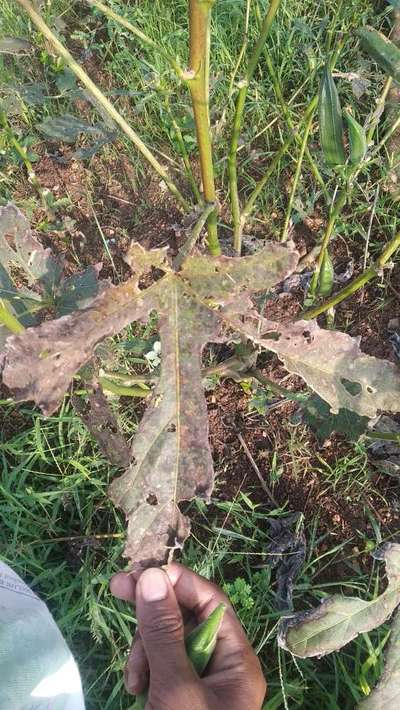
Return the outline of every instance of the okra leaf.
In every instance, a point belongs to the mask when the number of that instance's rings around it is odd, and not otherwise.
[[[5,300],[12,312],[26,328],[35,324],[35,314],[42,308],[54,308],[57,314],[63,315],[87,305],[98,294],[102,284],[98,279],[101,264],[89,267],[84,272],[68,277],[63,277],[63,263],[52,254],[51,250],[43,247],[31,231],[28,221],[17,207],[11,203],[4,207],[0,207],[0,299]]]
[[[18,399],[33,399],[48,415],[57,408],[76,371],[91,359],[95,347],[103,339],[119,332],[133,321],[146,320],[151,311],[157,311],[159,318],[159,335],[161,343],[161,375],[138,429],[132,448],[132,462],[125,474],[110,486],[110,496],[124,511],[128,520],[128,539],[125,553],[135,566],[146,566],[166,561],[172,550],[182,544],[189,531],[189,524],[178,508],[179,502],[198,496],[209,499],[213,484],[213,468],[208,439],[208,420],[201,373],[201,356],[205,344],[210,341],[223,341],[232,337],[225,323],[225,313],[240,313],[251,304],[248,294],[279,282],[297,266],[298,254],[283,246],[268,245],[255,257],[227,259],[223,257],[211,260],[216,274],[214,286],[211,290],[212,304],[207,302],[199,274],[207,272],[203,257],[190,261],[190,268],[177,272],[172,271],[163,248],[148,252],[134,243],[126,258],[136,276],[120,286],[106,288],[88,307],[57,320],[46,322],[19,336],[12,336],[7,343],[3,381],[13,390]],[[152,269],[165,274],[149,288],[140,290],[141,277]],[[263,279],[261,264],[265,264]]]
[[[327,439],[334,433],[338,433],[343,435],[350,441],[357,441],[360,437],[366,431],[369,421],[368,417],[363,417],[347,409],[341,408],[337,414],[332,413],[329,405],[317,395],[312,395],[301,407],[303,415],[303,421],[310,426],[317,436],[319,441],[323,442]]]
[[[140,559],[143,566],[149,566],[162,560],[167,562],[170,551],[181,546],[189,531],[188,523],[179,511],[178,502],[198,496],[208,500],[213,487],[213,467],[208,438],[208,420],[201,373],[201,357],[203,348],[208,341],[217,339],[220,326],[217,315],[187,294],[180,278],[170,273],[163,281],[159,294],[160,335],[162,356],[160,378],[141,422],[132,446],[133,463],[124,475],[111,484],[110,495],[115,504],[123,509],[128,519],[128,539],[125,554],[133,560]]]
[[[104,135],[104,128],[101,124],[94,126],[86,121],[77,118],[67,113],[65,116],[51,117],[47,118],[41,123],[36,126],[39,130],[51,139],[58,140],[68,143],[74,143],[81,134],[92,134],[96,136],[100,136]]]
[[[251,325],[248,320],[242,323],[233,317],[231,321],[241,333],[246,335],[256,343],[278,355],[287,370],[298,375],[324,400],[328,403],[333,414],[338,414],[341,409],[347,409],[363,417],[375,417],[379,410],[397,412],[400,407],[400,379],[398,367],[389,361],[379,359],[365,354],[360,350],[360,338],[354,338],[342,332],[324,330],[319,327],[316,321],[299,321],[287,325],[266,321],[261,324],[256,317]]]
[[[74,408],[90,432],[96,440],[102,453],[106,456],[111,463],[122,468],[128,467],[132,459],[130,448],[119,428],[117,420],[106,397],[98,385],[95,385],[89,395],[86,402],[80,397],[76,396],[73,397],[73,404]]]
[[[382,594],[372,601],[365,601],[356,597],[347,597],[340,595],[335,595],[324,600],[318,608],[289,617],[282,622],[278,640],[281,647],[300,657],[322,656],[340,649],[360,634],[368,632],[380,626],[389,618],[400,602],[400,544],[388,543],[374,553],[374,558],[385,561],[388,580],[387,588]]]
[[[114,335],[135,320],[145,319],[154,306],[148,289],[146,301],[138,288],[136,279],[131,279],[122,285],[105,289],[102,294],[96,297],[90,306],[55,320],[48,321],[17,336],[12,336],[8,339],[5,367],[3,373],[3,380],[19,400],[32,399],[40,406],[46,414],[51,414],[57,409],[75,373],[92,358],[95,346],[104,339]]]
[[[358,710],[382,710],[382,708],[393,709],[400,707],[400,611],[397,611],[391,626],[391,633],[388,647],[383,675],[375,688],[366,699],[359,703]]]

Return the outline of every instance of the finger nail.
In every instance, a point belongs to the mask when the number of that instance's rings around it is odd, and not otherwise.
[[[162,600],[166,598],[169,590],[166,575],[161,569],[155,568],[153,569],[149,569],[144,571],[139,580],[140,591],[143,599],[147,602],[153,602]]]
[[[128,691],[134,694],[137,689],[139,682],[139,677],[137,673],[134,669],[127,667],[125,671],[125,685]]]

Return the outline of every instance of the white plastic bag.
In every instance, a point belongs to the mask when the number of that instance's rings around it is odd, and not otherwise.
[[[15,572],[0,560],[0,710],[85,710],[79,671],[69,649],[45,604],[40,600]]]

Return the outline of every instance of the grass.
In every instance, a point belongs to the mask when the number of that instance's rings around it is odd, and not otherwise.
[[[0,510],[3,524],[0,533],[0,555],[45,599],[77,658],[83,678],[88,710],[128,710],[133,704],[123,689],[122,672],[135,624],[133,611],[109,595],[109,577],[120,568],[126,525],[105,494],[115,471],[102,457],[67,402],[58,415],[47,419],[27,406],[17,406],[4,399],[1,404],[2,417]],[[231,501],[223,501],[224,487],[218,481],[211,509],[193,503],[194,530],[182,556],[184,562],[226,588],[263,664],[270,690],[264,710],[299,707],[350,710],[367,693],[381,673],[387,628],[360,637],[341,652],[320,660],[296,661],[276,646],[275,572],[267,565],[268,511],[260,502],[259,491],[249,483],[233,492]],[[185,89],[177,84],[164,60],[138,44],[127,32],[78,2],[55,0],[45,4],[44,15],[51,24],[56,19],[68,22],[68,43],[143,138],[184,183],[184,169],[173,121],[180,127],[188,154],[194,164],[193,122]],[[365,120],[379,94],[384,78],[361,56],[353,29],[366,20],[388,30],[390,9],[382,2],[378,11],[370,0],[320,0],[285,0],[268,46],[293,123],[298,124],[310,99],[318,92],[318,69],[342,33],[347,39],[337,65],[342,102],[356,104],[358,120]],[[3,86],[0,94],[8,103],[18,84],[43,85],[46,98],[40,102],[9,102],[9,120],[20,138],[33,137],[32,149],[42,156],[47,146],[37,125],[47,117],[72,113],[79,117],[76,87],[68,93],[59,90],[58,78],[65,73],[39,35],[30,33],[26,20],[10,0],[0,0],[0,34],[31,38],[40,51],[30,58],[0,57]],[[321,535],[317,512],[306,520],[307,559],[294,590],[295,609],[310,608],[332,591],[361,594],[365,599],[375,596],[381,583],[382,567],[367,564],[368,549],[382,541],[381,527],[370,510],[371,537],[361,534],[338,544],[334,535]],[[227,223],[225,139],[229,133],[232,102],[226,102],[238,53],[243,41],[244,0],[218,0],[213,15],[212,75],[211,90],[212,122],[216,125],[215,154],[222,222]],[[360,260],[381,250],[382,245],[399,227],[399,214],[383,186],[386,172],[385,161],[380,159],[367,174],[362,174],[350,206],[338,224],[340,252]],[[249,92],[239,154],[241,197],[248,195],[278,147],[283,143],[288,132],[263,59]],[[364,505],[373,484],[364,446],[356,444],[334,457],[320,448],[309,469],[318,479],[321,493],[343,502]],[[157,0],[124,4],[126,15],[185,64],[187,53],[186,0],[167,3]],[[103,228],[109,215],[101,210],[103,195],[99,193],[99,166],[106,171],[123,153],[130,158],[133,183],[140,187],[148,177],[148,169],[123,137],[116,145],[107,145],[101,151],[101,162],[86,161],[86,196],[95,213],[104,253],[95,256],[108,264],[112,258]],[[263,192],[248,230],[259,235],[279,235],[299,151],[292,149],[282,160],[276,176]],[[0,138],[0,201],[12,199],[35,215],[38,201],[9,145]],[[326,208],[305,161],[292,214],[294,224],[316,218],[324,223]],[[272,459],[270,482],[278,481],[288,454],[294,477],[303,480],[304,462],[312,456],[298,430],[291,430],[286,451],[279,447]],[[356,103],[347,73],[360,71],[371,82],[367,93]],[[133,433],[139,416],[132,401],[121,405],[120,420],[128,436]],[[124,237],[141,222],[153,201],[142,194],[143,201],[131,210]],[[370,312],[379,312],[391,305],[388,277],[382,279]],[[309,145],[332,194],[336,183],[334,173],[325,171],[314,132]],[[257,5],[263,10],[267,2],[251,2],[249,47],[256,37]],[[350,330],[356,323],[357,313],[348,311],[341,324]],[[75,243],[67,236],[63,243],[80,263]],[[93,123],[100,118],[93,107],[84,108]],[[370,209],[375,200],[374,221],[369,234]],[[220,480],[226,479],[223,461],[218,462]],[[112,276],[118,279],[122,271],[118,263]],[[121,3],[109,2],[117,11]],[[74,206],[64,214],[74,215]],[[128,354],[124,366],[130,366]]]
[[[115,471],[99,454],[82,424],[66,404],[59,416],[46,419],[31,409],[3,401],[4,428],[16,425],[22,431],[6,437],[0,447],[2,466],[1,485],[1,514],[3,523],[0,535],[1,556],[45,599],[78,660],[83,678],[88,708],[127,709],[132,706],[122,687],[122,671],[135,624],[134,611],[111,597],[108,588],[110,576],[120,569],[125,530],[124,521],[106,498],[106,488]],[[195,520],[193,534],[184,551],[183,562],[225,587],[264,666],[271,690],[265,708],[295,707],[310,708],[318,701],[323,708],[350,708],[376,680],[382,668],[383,643],[387,638],[387,629],[383,628],[352,643],[340,654],[334,654],[323,660],[296,661],[277,648],[275,636],[279,617],[275,605],[275,575],[267,563],[266,550],[269,540],[266,506],[255,502],[251,486],[228,503],[220,501],[218,484],[210,510],[204,504],[192,505],[191,513]],[[318,535],[318,520],[314,517],[307,529],[308,546],[307,559],[295,587],[294,608],[303,609],[315,605],[328,594],[339,589],[368,598],[377,593],[382,568],[372,566],[368,578],[362,571],[366,550],[375,541],[362,538],[328,547],[329,538]],[[348,473],[354,463],[339,460],[335,473],[340,478],[346,465]],[[329,573],[340,562],[342,569],[340,585]],[[358,481],[350,479],[345,494],[357,493]],[[324,481],[326,486],[333,485],[329,474]],[[273,511],[271,515],[280,516],[282,511]]]

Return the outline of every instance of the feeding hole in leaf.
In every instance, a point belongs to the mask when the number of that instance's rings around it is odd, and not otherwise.
[[[311,343],[313,339],[310,332],[311,331],[305,330],[302,335],[306,340],[308,344],[312,344]]]
[[[341,384],[343,385],[347,392],[353,396],[356,396],[360,394],[362,390],[362,388],[361,384],[357,382],[351,381],[345,378],[341,378]]]
[[[157,496],[153,493],[151,493],[147,496],[146,501],[149,505],[154,506],[158,505],[158,500]]]
[[[169,425],[167,431],[170,433],[175,433],[176,431],[176,425],[172,423],[172,424]]]

